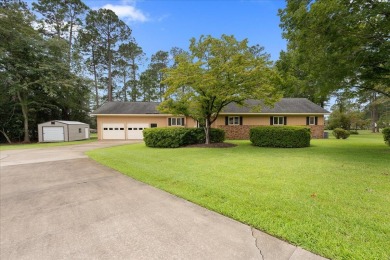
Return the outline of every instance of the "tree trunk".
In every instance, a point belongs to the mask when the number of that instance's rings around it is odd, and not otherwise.
[[[2,131],[1,129],[0,131],[4,136],[9,144],[11,144],[12,143],[10,139],[4,130],[4,127]]]
[[[210,144],[210,120],[208,117],[205,121],[205,128],[204,126],[205,134],[205,144]]]
[[[124,101],[127,102],[127,93],[126,78],[126,71],[123,76],[123,87]]]
[[[95,94],[96,108],[100,107],[99,106],[99,99],[98,88],[97,77],[97,73],[95,59],[95,54],[93,50],[92,53],[92,58],[93,66],[94,78]]]
[[[71,68],[72,58],[72,49],[73,33],[73,16],[70,22],[69,40],[69,68]]]
[[[136,60],[132,59],[132,65],[131,63],[132,71],[132,99],[131,101],[135,102],[137,98],[137,93],[136,80],[136,76],[135,61]]]
[[[22,96],[18,90],[17,95],[18,99],[20,103],[22,110],[23,117],[24,121],[24,138],[23,143],[30,143],[29,131],[28,118],[28,110],[27,101],[25,100],[23,100]]]
[[[376,99],[376,93],[373,93],[371,104],[371,117],[372,125],[371,123],[372,128],[372,132],[374,133],[379,132],[377,123],[378,119],[378,115]]]
[[[112,54],[110,48],[110,38],[109,36],[107,41],[108,43],[108,101],[111,102],[112,100],[112,71],[111,73]]]

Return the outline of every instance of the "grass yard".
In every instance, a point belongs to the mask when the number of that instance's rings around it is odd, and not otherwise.
[[[239,146],[232,148],[219,149],[205,148],[190,148],[164,149],[148,148],[143,144],[128,145],[90,151],[88,155],[99,162],[134,178],[230,217],[328,258],[337,259],[390,259],[390,148],[384,144],[383,135],[366,133],[352,136],[346,140],[327,139],[323,140],[312,140],[311,147],[294,149],[262,148],[252,146],[249,141],[232,141]]]
[[[97,134],[90,134],[90,139],[86,140],[75,141],[67,142],[63,142],[43,143],[36,143],[24,144],[20,143],[16,144],[0,144],[0,151],[9,150],[23,149],[40,148],[50,147],[57,146],[62,146],[87,143],[97,141]]]

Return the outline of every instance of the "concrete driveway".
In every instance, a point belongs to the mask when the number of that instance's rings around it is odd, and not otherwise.
[[[0,209],[1,216],[0,231],[0,259],[292,259],[324,259],[309,252],[286,243],[245,225],[132,179],[87,158],[83,152],[92,149],[124,144],[130,142],[96,142],[87,144],[39,149],[16,150],[0,152]]]

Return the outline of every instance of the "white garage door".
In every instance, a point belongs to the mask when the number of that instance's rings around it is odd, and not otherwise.
[[[118,123],[110,123],[112,124],[106,123],[108,124],[103,124],[103,139],[125,139],[125,133],[124,124]]]
[[[149,128],[149,124],[140,124],[128,123],[127,126],[127,139],[143,139],[143,129],[148,128]]]
[[[42,128],[43,136],[43,141],[46,142],[52,142],[61,141],[65,141],[64,136],[64,127],[56,127],[52,126],[54,127],[44,127]]]

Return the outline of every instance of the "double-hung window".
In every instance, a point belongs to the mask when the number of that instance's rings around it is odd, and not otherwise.
[[[315,116],[310,116],[309,119],[309,125],[315,125]]]
[[[238,116],[229,116],[228,121],[228,125],[240,125],[240,117]]]
[[[306,125],[317,125],[318,123],[318,117],[314,116],[309,116],[307,117],[306,118]]]
[[[183,126],[185,125],[184,118],[185,117],[171,117],[173,118],[168,118],[168,125],[171,126]]]
[[[273,119],[273,125],[284,125],[285,123],[285,121],[284,116],[274,116]]]

